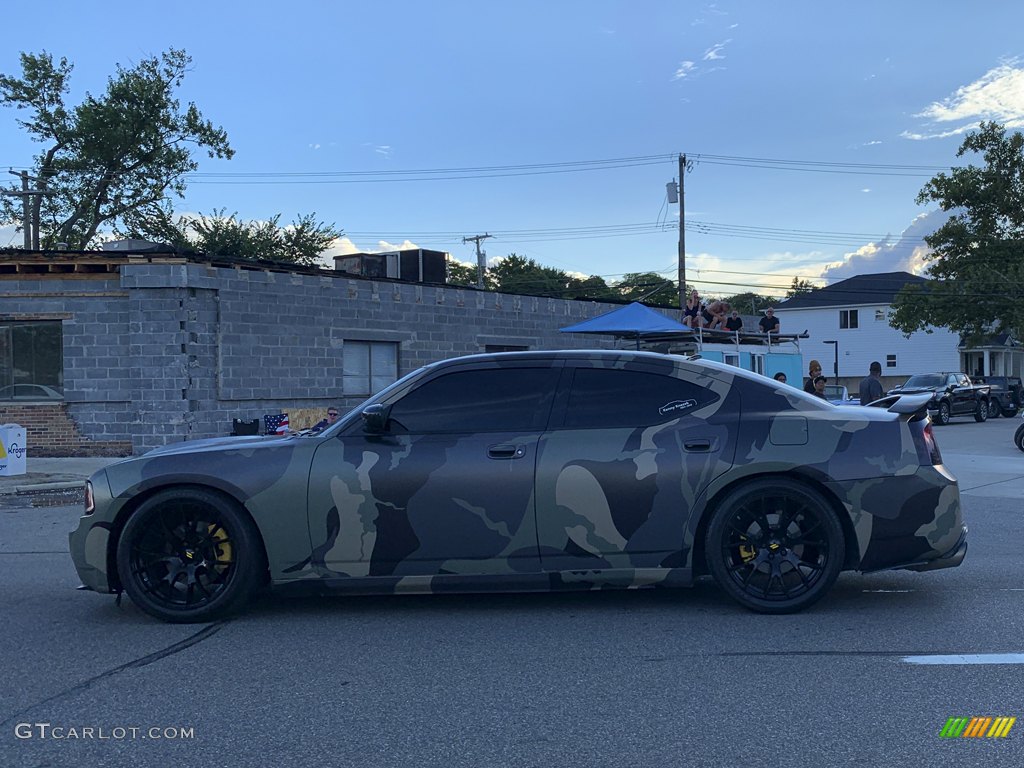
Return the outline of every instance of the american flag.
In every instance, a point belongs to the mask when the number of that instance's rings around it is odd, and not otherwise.
[[[267,434],[287,434],[289,431],[289,418],[287,413],[273,415],[266,415],[264,418]]]

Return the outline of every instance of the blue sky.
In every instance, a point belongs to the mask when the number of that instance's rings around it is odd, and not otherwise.
[[[920,265],[915,250],[939,216],[914,200],[933,172],[952,166],[964,131],[986,118],[1024,127],[1024,7],[1018,3],[882,2],[555,2],[275,2],[83,3],[9,4],[4,11],[7,42],[0,54],[0,72],[17,74],[19,50],[63,55],[75,63],[71,99],[102,88],[117,62],[128,65],[172,46],[187,49],[194,63],[180,95],[225,129],[237,154],[231,161],[202,160],[198,175],[176,207],[181,212],[233,211],[252,219],[314,211],[348,233],[335,250],[377,250],[408,241],[472,262],[474,250],[461,238],[486,232],[498,235],[484,244],[490,259],[514,252],[566,270],[613,279],[633,270],[675,274],[678,206],[666,203],[665,184],[676,176],[678,152],[693,161],[685,182],[687,277],[707,295],[786,287],[794,276],[835,279]],[[24,167],[37,149],[16,127],[14,110],[0,110],[0,166]],[[0,228],[0,246],[19,241],[11,228]],[[424,174],[425,170],[469,168],[488,171]],[[395,171],[419,171],[414,180],[395,180]]]

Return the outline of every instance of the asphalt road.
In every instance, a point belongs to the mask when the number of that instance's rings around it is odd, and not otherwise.
[[[78,507],[30,507],[23,496],[0,507],[0,766],[350,766],[385,767],[582,766],[1024,766],[1024,721],[1002,739],[941,739],[938,734],[950,716],[1024,716],[1024,664],[912,665],[905,656],[1024,653],[1024,456],[1009,440],[1020,419],[1001,419],[983,425],[959,419],[936,432],[946,463],[959,478],[971,537],[968,556],[961,568],[923,574],[904,572],[843,576],[830,596],[811,610],[795,616],[758,616],[736,607],[710,582],[677,592],[310,599],[264,598],[242,617],[213,625],[171,626],[152,621],[126,601],[73,590],[78,583],[67,552],[67,534],[79,516]]]

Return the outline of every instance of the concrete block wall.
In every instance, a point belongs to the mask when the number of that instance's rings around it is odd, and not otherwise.
[[[399,344],[399,376],[435,360],[484,351],[487,344],[516,345],[533,349],[612,347],[605,338],[558,333],[559,328],[614,309],[617,305],[497,294],[460,288],[357,279],[347,276],[299,274],[197,264],[142,263],[121,265],[119,274],[74,281],[51,275],[3,281],[4,302],[0,317],[16,311],[29,316],[58,315],[63,319],[66,411],[85,441],[123,446],[129,442],[136,454],[168,443],[229,434],[233,418],[255,418],[296,409],[352,408],[365,399],[365,393],[344,392],[342,372],[345,341],[385,341]]]

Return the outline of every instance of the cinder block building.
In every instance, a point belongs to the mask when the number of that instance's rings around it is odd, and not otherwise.
[[[0,250],[0,423],[15,422],[27,427],[30,456],[129,455],[177,441],[230,434],[234,419],[262,419],[263,415],[289,412],[293,427],[303,427],[301,413],[312,425],[332,403],[346,410],[402,375],[426,363],[458,355],[489,351],[610,346],[610,342],[558,332],[560,328],[613,309],[617,305],[503,294],[465,288],[286,265],[153,252],[36,252]]]

